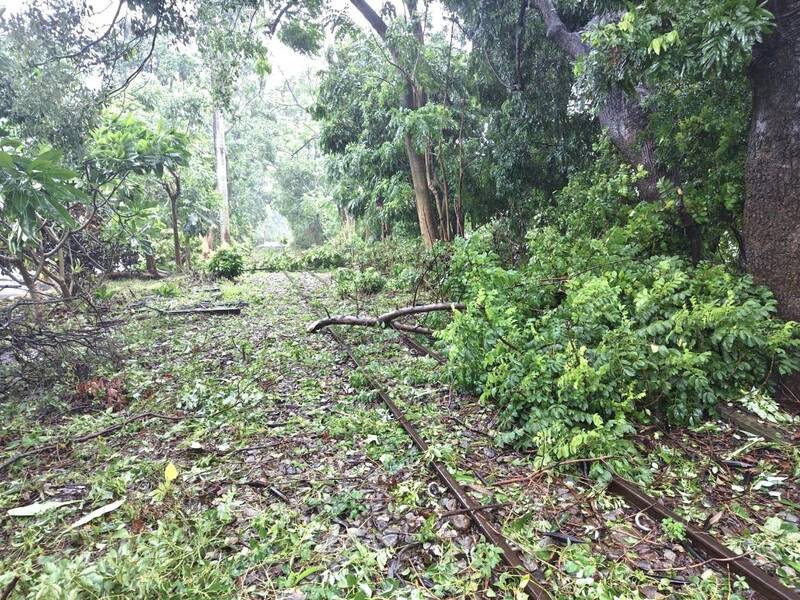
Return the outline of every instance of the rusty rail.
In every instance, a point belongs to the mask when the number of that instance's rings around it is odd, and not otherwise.
[[[423,345],[404,333],[395,329],[403,343],[420,353],[430,357],[439,362],[442,363],[446,362],[446,358],[438,352]]]
[[[614,475],[608,489],[613,493],[622,497],[631,505],[646,513],[659,522],[665,518],[669,518],[684,525],[687,538],[698,548],[704,552],[710,560],[715,561],[745,578],[752,589],[769,600],[800,600],[800,594],[784,585],[777,579],[770,575],[743,556],[738,555],[718,541],[711,535],[685,521],[665,505],[652,497],[635,484],[618,476]],[[400,334],[404,342],[410,345],[416,350],[443,363],[447,361],[443,356],[407,336]]]
[[[610,491],[622,497],[630,504],[645,512],[657,521],[669,518],[684,525],[686,536],[696,547],[704,551],[711,560],[716,560],[734,572],[744,577],[752,589],[767,598],[779,600],[800,600],[800,594],[792,590],[754,564],[748,559],[735,553],[719,542],[711,535],[689,524],[660,502],[650,496],[634,484],[618,476],[614,476],[609,486]]]
[[[431,466],[442,482],[468,512],[482,534],[501,550],[504,560],[508,566],[527,572],[518,552],[511,547],[506,539],[488,520],[483,513],[482,506],[473,499],[442,462],[433,460]],[[367,375],[367,380],[390,411],[414,443],[420,452],[427,453],[429,446],[395,403],[390,398],[383,387]],[[532,574],[524,590],[530,597],[537,600],[548,600],[552,597],[547,590],[535,580]],[[343,349],[353,363],[360,368],[364,366],[352,349],[332,327],[325,329]],[[298,287],[287,271],[284,275],[302,298],[309,304],[309,299]]]

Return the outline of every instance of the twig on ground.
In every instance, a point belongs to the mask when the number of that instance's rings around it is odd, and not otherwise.
[[[119,430],[134,421],[146,418],[155,418],[174,421],[180,421],[183,417],[178,416],[166,415],[150,412],[145,412],[128,418],[120,423],[111,426],[99,431],[72,438],[66,441],[65,444],[69,445],[86,442],[99,437],[105,437]],[[11,457],[4,462],[0,464],[0,472],[12,465],[20,459],[35,455],[50,450],[54,450],[59,447],[59,443],[52,443],[19,453]]]

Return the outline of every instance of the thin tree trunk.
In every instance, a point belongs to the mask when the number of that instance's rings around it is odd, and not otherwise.
[[[465,233],[463,218],[463,189],[465,174],[463,143],[464,115],[463,110],[460,115],[459,136],[458,140],[459,150],[459,171],[457,195],[454,208],[456,224],[456,234],[463,237]]]
[[[766,6],[776,17],[776,28],[756,49],[750,73],[753,90],[753,103],[745,175],[744,235],[745,265],[756,281],[769,287],[777,298],[779,315],[786,319],[800,321],[800,14],[796,0],[772,0]],[[796,399],[800,397],[800,376],[795,375],[784,382]]]
[[[57,265],[59,276],[66,286],[68,282],[66,267],[66,258],[63,245],[58,249],[57,256]],[[68,295],[71,295],[71,281],[68,287]]]
[[[170,196],[170,200],[172,220],[173,237],[174,247],[174,258],[177,270],[181,268],[181,258],[180,241],[178,227],[178,216],[177,197]]]
[[[13,264],[18,270],[31,298],[34,317],[37,321],[40,321],[42,317],[42,312],[41,308],[42,296],[36,285],[36,280],[31,276],[26,267],[23,260],[18,260]]]
[[[230,234],[229,197],[227,156],[227,152],[225,138],[225,126],[224,117],[220,109],[215,108],[213,112],[213,133],[214,141],[217,190],[221,198],[221,203],[219,209],[220,240],[223,245],[230,242]]]
[[[416,150],[411,136],[405,135],[404,142],[409,164],[419,225],[424,244],[430,248],[439,237],[438,224],[427,182],[425,156]],[[386,43],[386,35],[388,27],[379,14],[364,0],[350,0],[352,5],[356,7],[369,23],[381,39]],[[403,101],[406,108],[414,110],[424,105],[426,101],[424,91],[417,89],[410,73],[402,72],[405,82]],[[422,27],[417,13],[415,0],[406,0],[405,4],[413,21],[414,33],[419,43],[423,45]],[[389,47],[390,52],[396,63],[400,65],[400,57],[395,48]]]
[[[445,217],[445,221],[442,227],[442,234],[444,239],[449,242],[454,239],[450,217],[450,198],[449,187],[442,143],[440,141],[439,145],[438,156],[441,173],[441,180],[443,199],[443,210]]]
[[[178,203],[181,192],[181,183],[177,172],[170,171],[173,181],[172,187],[166,181],[162,184],[170,200],[171,215],[173,235],[174,249],[174,258],[177,269],[180,269],[182,264],[179,229],[178,222]]]

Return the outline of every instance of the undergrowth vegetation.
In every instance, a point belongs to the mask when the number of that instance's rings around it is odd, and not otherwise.
[[[337,269],[334,273],[333,277],[338,295],[343,298],[350,297],[357,297],[376,293],[382,290],[386,284],[385,278],[373,267],[358,271],[352,269],[344,268]]]
[[[240,276],[244,271],[244,257],[238,248],[230,246],[221,248],[212,255],[208,262],[207,268],[209,273],[214,277],[233,280]]]
[[[463,300],[469,308],[457,316],[440,336],[448,344],[452,375],[458,384],[498,404],[503,432],[501,439],[516,446],[536,448],[544,462],[577,456],[625,454],[625,445],[619,440],[633,431],[634,422],[664,417],[672,424],[696,425],[721,402],[739,398],[755,390],[768,392],[773,376],[795,372],[800,366],[797,324],[775,319],[776,303],[769,291],[720,264],[704,262],[694,265],[683,257],[660,252],[655,233],[669,228],[654,205],[640,205],[600,236],[587,235],[588,221],[584,228],[537,227],[528,232],[522,258],[515,264],[507,259],[492,227],[484,228],[456,246],[447,286],[453,299]]]

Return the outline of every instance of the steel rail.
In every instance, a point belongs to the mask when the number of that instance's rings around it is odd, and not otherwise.
[[[428,348],[418,342],[408,335],[396,329],[399,337],[406,345],[411,347],[418,352],[427,356],[428,356],[441,363],[446,362],[446,358],[443,355],[436,351]]]
[[[622,497],[631,505],[646,513],[657,521],[669,518],[684,525],[686,536],[696,547],[705,552],[708,558],[744,577],[753,590],[770,600],[800,600],[800,593],[785,586],[776,578],[770,575],[743,556],[735,553],[708,533],[688,523],[662,503],[649,495],[637,485],[614,474],[608,488],[610,492]],[[429,356],[442,363],[447,361],[441,354],[427,348],[415,340],[401,334],[402,338],[420,352]]]
[[[432,461],[431,466],[442,482],[468,512],[480,531],[490,542],[501,550],[504,560],[508,566],[527,572],[518,552],[511,547],[506,539],[488,520],[483,513],[482,506],[474,500],[455,478],[441,461]],[[365,375],[369,383],[412,440],[419,451],[425,454],[429,452],[429,446],[380,384],[367,375]],[[530,577],[525,587],[526,594],[537,600],[548,600],[552,598],[549,592],[529,573]],[[350,345],[331,327],[327,327],[326,331],[343,349],[353,363],[358,367],[363,369],[364,365],[358,358]],[[300,290],[288,272],[283,272],[285,276],[303,299],[310,305],[308,297]]]
[[[667,518],[683,524],[688,539],[698,548],[704,551],[710,560],[719,562],[720,566],[726,566],[732,571],[744,577],[752,589],[770,600],[800,600],[800,594],[787,587],[743,556],[737,554],[719,542],[711,535],[685,521],[663,504],[650,496],[633,483],[615,475],[609,485],[609,491],[622,497],[630,504],[645,512],[659,522]]]

